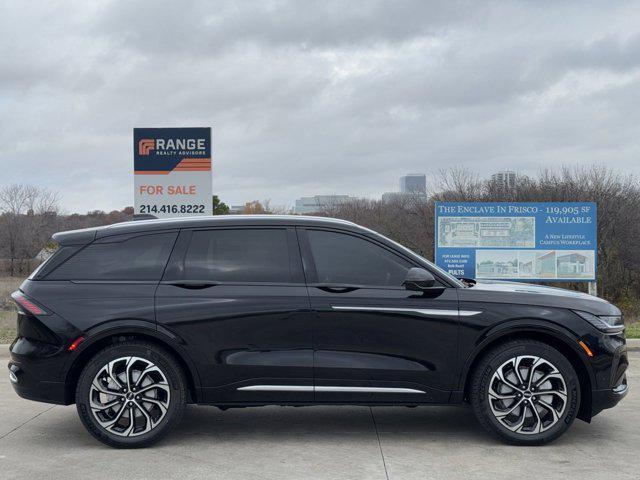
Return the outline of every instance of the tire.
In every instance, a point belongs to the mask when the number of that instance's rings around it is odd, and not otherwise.
[[[502,344],[492,349],[482,357],[473,374],[469,396],[474,413],[480,424],[488,431],[507,443],[518,445],[541,445],[554,441],[568,429],[574,421],[580,406],[580,386],[578,376],[568,359],[556,349],[539,341],[527,339],[519,339]],[[516,363],[521,376],[517,377]]]
[[[137,448],[149,446],[163,438],[182,418],[187,398],[187,385],[182,369],[173,356],[164,349],[152,343],[131,340],[110,346],[97,353],[86,365],[80,375],[76,389],[76,405],[79,416],[86,429],[97,439],[107,445],[119,448]]]

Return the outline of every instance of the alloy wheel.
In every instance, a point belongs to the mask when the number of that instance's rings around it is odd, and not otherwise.
[[[545,431],[554,426],[561,418],[566,408],[568,395],[565,380],[559,370],[550,362],[542,357],[531,355],[524,355],[512,358],[505,362],[496,370],[491,379],[488,390],[488,400],[493,415],[500,424],[515,433],[526,434],[537,434]]]
[[[89,393],[90,406],[93,416],[102,427],[110,433],[120,436],[128,437],[141,435],[154,429],[163,419],[168,411],[170,400],[170,389],[165,375],[160,368],[150,361],[136,356],[128,356],[115,359],[103,366],[94,377]]]

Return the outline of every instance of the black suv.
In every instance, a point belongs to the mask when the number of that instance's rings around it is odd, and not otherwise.
[[[157,441],[178,422],[187,403],[210,404],[222,408],[254,406],[339,404],[408,406],[470,403],[481,425],[504,440],[516,444],[541,444],[559,437],[577,417],[588,422],[597,413],[618,403],[627,392],[627,354],[620,310],[601,299],[577,292],[519,283],[460,281],[406,248],[370,230],[345,221],[324,218],[289,216],[223,216],[182,219],[140,221],[55,234],[59,250],[27,279],[13,297],[18,306],[18,336],[11,346],[10,378],[17,393],[26,398],[65,405],[75,403],[84,426],[100,441],[116,447],[141,447]]]

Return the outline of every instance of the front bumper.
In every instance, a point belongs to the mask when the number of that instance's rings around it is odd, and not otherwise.
[[[595,416],[603,410],[611,408],[617,405],[627,394],[629,390],[626,374],[623,374],[621,379],[619,385],[611,389],[601,390],[596,390],[592,392],[592,416]]]
[[[596,354],[591,360],[591,364],[595,377],[595,383],[591,392],[591,418],[604,410],[614,407],[627,395],[629,388],[626,373],[629,363],[625,336],[621,334],[599,334],[601,335],[589,337],[587,343],[594,347]]]

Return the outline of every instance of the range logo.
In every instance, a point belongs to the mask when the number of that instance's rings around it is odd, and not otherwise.
[[[145,156],[149,155],[150,150],[154,150],[155,148],[155,140],[153,139],[141,139],[138,144],[138,154],[141,155],[145,155]]]
[[[190,154],[195,155],[203,153],[206,149],[206,142],[204,138],[186,138],[166,139],[162,138],[154,139],[143,138],[138,141],[138,155],[149,156],[151,150],[155,150],[158,155],[170,155],[175,153],[182,154]]]

